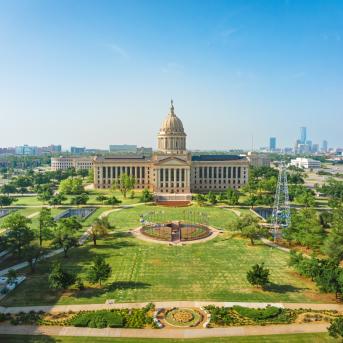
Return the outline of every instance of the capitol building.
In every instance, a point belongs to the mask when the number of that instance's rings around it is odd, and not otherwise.
[[[171,102],[170,111],[164,120],[157,136],[157,150],[149,157],[143,155],[129,156],[99,156],[94,158],[92,162],[94,170],[94,188],[110,188],[115,184],[123,173],[133,176],[136,183],[135,189],[142,189],[147,188],[153,192],[157,201],[183,201],[191,200],[191,193],[223,192],[228,188],[238,189],[248,181],[249,162],[245,157],[236,155],[193,155],[186,149],[186,134],[182,122],[175,112],[173,102]]]

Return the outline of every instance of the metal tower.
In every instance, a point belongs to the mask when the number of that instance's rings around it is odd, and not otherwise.
[[[281,228],[286,228],[290,225],[291,221],[288,190],[287,175],[287,169],[284,161],[281,161],[279,167],[279,171],[277,187],[276,189],[274,205],[272,215],[272,227],[273,227],[272,231],[275,241],[281,237]]]

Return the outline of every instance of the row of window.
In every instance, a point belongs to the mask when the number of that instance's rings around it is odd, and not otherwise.
[[[106,167],[102,167],[102,176],[104,179],[107,178],[119,178],[121,174],[125,173],[130,176],[132,175],[134,177],[139,179],[140,178],[144,178],[145,176],[145,167],[137,167],[119,166],[115,166],[111,167],[110,166]],[[98,175],[100,178],[100,169],[98,166]],[[149,168],[147,168],[148,172],[149,174]]]
[[[195,168],[194,173],[195,178],[227,178],[241,178],[242,176],[242,168],[244,177],[246,174],[246,168],[238,167],[233,166],[233,167],[229,166],[231,167],[199,167]]]
[[[171,169],[161,169],[159,170],[160,178],[160,182],[176,181],[179,182],[179,181],[184,182],[185,180],[185,169],[173,168],[169,168]]]

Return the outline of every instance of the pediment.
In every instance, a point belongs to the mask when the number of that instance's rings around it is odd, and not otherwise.
[[[181,159],[176,157],[167,157],[167,158],[160,160],[156,163],[157,165],[170,166],[188,166],[188,165],[187,161]]]

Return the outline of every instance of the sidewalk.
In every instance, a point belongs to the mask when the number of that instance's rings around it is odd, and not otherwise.
[[[194,329],[190,328],[184,329],[175,329],[171,328],[159,330],[160,329],[121,329],[107,328],[101,329],[74,327],[38,326],[15,326],[14,325],[0,325],[0,334],[31,335],[66,336],[104,337],[113,337],[166,338],[172,338],[185,339],[190,338],[213,337],[243,336],[260,335],[286,334],[309,333],[315,333],[326,332],[328,324],[301,324],[279,325],[253,326],[231,327],[223,328],[201,329]]]
[[[209,305],[214,305],[220,307],[231,307],[235,305],[254,308],[263,308],[269,305],[281,308],[296,309],[328,310],[334,310],[343,312],[343,304],[328,304],[306,303],[271,303],[249,302],[227,302],[205,301],[164,301],[160,302],[153,302],[156,308],[189,307],[190,308],[198,308]],[[108,301],[104,304],[86,304],[64,305],[56,305],[12,307],[0,307],[0,313],[13,313],[36,311],[52,312],[56,313],[61,312],[89,310],[87,311],[106,309],[138,308],[142,308],[148,304],[147,302],[127,303],[112,303]]]

